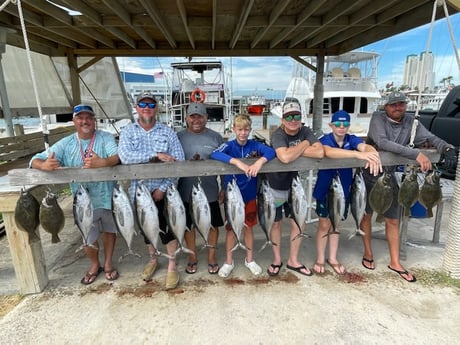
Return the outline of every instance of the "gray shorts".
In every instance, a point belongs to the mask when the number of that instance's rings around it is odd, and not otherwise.
[[[112,210],[99,208],[93,210],[93,225],[90,232],[88,236],[88,243],[95,243],[103,232],[112,233],[117,233],[117,227],[114,220]]]

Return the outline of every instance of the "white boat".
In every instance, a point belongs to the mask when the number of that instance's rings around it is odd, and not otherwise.
[[[208,127],[222,134],[226,133],[229,125],[231,109],[231,103],[227,86],[223,63],[219,61],[189,61],[191,62],[172,63],[172,86],[171,103],[169,111],[170,117],[170,124],[176,131],[186,127],[185,117],[187,108],[190,103],[194,101],[203,103],[206,107],[208,115]]]
[[[323,115],[322,128],[323,132],[330,132],[328,124],[333,113],[339,110],[344,110],[351,114],[351,124],[350,133],[365,133],[368,127],[370,116],[378,107],[381,97],[377,84],[377,61],[379,54],[371,52],[352,51],[338,56],[326,56],[325,61],[323,83],[324,88],[323,101]],[[305,123],[311,126],[313,105],[314,87],[316,80],[316,73],[299,63],[296,63],[293,77],[288,87],[284,101],[298,100],[301,105]],[[316,66],[316,57],[304,59],[310,63]],[[276,115],[281,116],[281,106],[271,112]]]
[[[420,106],[419,110],[429,110],[438,111],[447,95],[452,88],[453,87],[448,87],[450,88],[441,89],[434,93],[420,93]],[[408,104],[408,110],[415,111],[417,106],[418,92],[410,92],[406,94],[409,99]]]

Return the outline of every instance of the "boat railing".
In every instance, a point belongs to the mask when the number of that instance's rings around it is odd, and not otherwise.
[[[371,92],[374,91],[378,91],[376,85],[374,78],[365,78],[345,77],[341,78],[327,77],[324,81],[324,91],[335,91],[339,90],[350,91],[367,91]]]

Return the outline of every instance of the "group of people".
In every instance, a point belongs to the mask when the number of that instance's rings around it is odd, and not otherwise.
[[[107,167],[119,164],[134,164],[152,162],[169,162],[185,160],[215,159],[236,166],[242,174],[223,176],[203,176],[199,178],[208,200],[211,212],[211,227],[208,240],[208,273],[228,277],[234,268],[233,251],[236,236],[228,224],[225,228],[225,261],[220,267],[215,256],[220,226],[224,226],[220,205],[224,200],[224,192],[228,183],[235,178],[243,198],[245,209],[244,241],[246,249],[244,264],[253,275],[260,275],[263,270],[255,261],[253,227],[257,222],[257,177],[262,165],[276,157],[282,163],[290,163],[300,157],[321,158],[325,156],[333,159],[354,158],[366,161],[364,175],[368,193],[383,170],[378,151],[393,152],[418,162],[422,171],[433,169],[429,158],[417,149],[428,142],[439,151],[446,168],[454,168],[458,162],[454,147],[432,134],[420,122],[411,138],[414,117],[406,112],[406,101],[403,93],[393,92],[389,97],[383,111],[374,113],[371,119],[366,143],[355,135],[349,133],[350,115],[342,110],[334,113],[329,124],[332,132],[317,139],[311,129],[302,125],[300,104],[293,102],[284,103],[280,127],[272,133],[271,147],[249,138],[252,124],[250,116],[243,114],[236,115],[233,120],[234,139],[225,142],[220,134],[206,127],[208,115],[204,103],[190,103],[186,116],[187,128],[176,134],[170,127],[157,121],[157,101],[151,93],[142,93],[137,97],[136,108],[138,119],[121,131],[118,146],[112,136],[96,129],[95,113],[90,106],[82,104],[74,107],[73,118],[76,132],[53,145],[49,151],[35,155],[29,164],[33,168],[50,171],[64,167],[79,167],[86,168]],[[84,247],[91,266],[80,281],[85,285],[93,283],[101,272],[107,280],[115,280],[120,276],[112,263],[116,237],[116,226],[110,213],[113,182],[92,182],[83,184],[89,191],[94,209],[93,228],[90,237],[93,247]],[[291,184],[298,171],[266,173],[275,200],[276,214],[270,233],[271,242],[279,244],[273,247],[273,260],[266,270],[269,276],[278,276],[283,265],[281,250],[281,223],[283,216],[290,221],[289,250],[286,267],[302,275],[311,276],[313,272],[298,259],[302,239],[298,237],[299,229],[291,214],[289,199]],[[352,175],[352,168],[319,170],[313,195],[316,199],[316,211],[319,217],[316,239],[317,256],[313,268],[314,273],[322,274],[326,263],[338,274],[343,274],[347,271],[337,258],[339,235],[332,231],[327,204],[327,192],[333,176],[339,175],[348,205]],[[198,182],[198,177],[174,178],[174,177],[143,180],[158,208],[161,232],[160,237],[169,255],[165,285],[166,290],[177,287],[180,279],[174,254],[178,245],[177,239],[167,228],[163,213],[165,192],[170,184],[176,184],[187,210],[193,185]],[[399,255],[399,208],[395,197],[393,204],[384,215],[390,258],[388,268],[396,272],[406,281],[413,282],[417,279],[402,266]],[[371,243],[371,224],[372,210],[369,205],[361,224],[364,248],[362,264],[366,269],[374,270],[375,266]],[[191,217],[187,214],[186,246],[191,250],[185,270],[188,274],[197,273],[198,265],[195,241],[196,235]],[[151,280],[159,265],[156,249],[144,235],[145,244],[150,257],[142,273],[144,281]],[[100,265],[98,240],[101,233],[104,250],[104,265]],[[138,180],[131,180],[130,196],[133,203]],[[257,158],[249,165],[244,158]],[[78,185],[72,182],[71,186],[73,193]],[[409,142],[413,142],[416,147],[408,147]]]

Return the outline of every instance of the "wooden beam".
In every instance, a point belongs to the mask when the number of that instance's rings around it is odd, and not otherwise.
[[[252,8],[254,4],[254,0],[246,0],[244,5],[242,8],[240,16],[237,24],[235,28],[234,29],[228,48],[233,49],[238,41],[242,31],[247,21]]]
[[[93,169],[71,168],[64,168],[50,172],[33,169],[15,169],[8,171],[9,183],[15,186],[28,185],[58,184],[76,182],[115,181],[122,180],[155,178],[201,176],[232,174],[242,173],[239,169],[231,165],[213,160],[203,160],[201,161],[184,161],[168,163],[156,163],[125,165],[119,165],[114,167]],[[285,172],[290,171],[360,167],[365,165],[365,161],[356,159],[315,159],[302,157],[286,165],[275,159],[265,164],[260,171],[261,173],[281,171]],[[381,152],[381,158],[383,166],[394,165],[414,164],[416,162],[388,152]],[[422,150],[433,162],[437,162],[440,156],[435,150]],[[254,160],[248,160],[249,164]]]
[[[195,49],[195,44],[193,36],[189,28],[188,22],[187,19],[187,13],[184,5],[183,0],[176,0],[176,2],[183,25],[185,31],[189,40],[192,49]]]
[[[160,13],[161,13],[153,2],[148,0],[139,0],[139,1],[143,7],[147,12],[153,21],[169,43],[172,48],[177,48],[177,43],[167,26],[164,22],[162,18]]]

